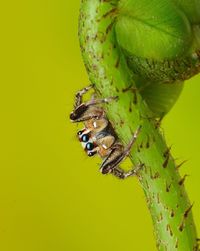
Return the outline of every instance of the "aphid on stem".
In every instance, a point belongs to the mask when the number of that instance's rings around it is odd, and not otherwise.
[[[93,97],[88,102],[83,102],[83,95],[89,91],[94,85],[90,85],[90,86],[83,89],[78,92],[75,97],[75,101],[74,110],[70,113],[70,118],[72,122],[83,122],[85,126],[82,130],[77,133],[78,138],[87,154],[89,157],[93,156],[97,153],[103,160],[100,169],[101,173],[106,174],[111,173],[115,176],[119,178],[124,179],[130,176],[136,175],[143,165],[139,163],[135,168],[128,171],[125,171],[118,166],[130,153],[132,147],[136,140],[141,129],[141,126],[136,130],[132,138],[126,147],[124,147],[118,138],[110,122],[107,118],[104,110],[101,104],[109,103],[117,100],[117,97],[112,97],[101,99],[97,99]]]

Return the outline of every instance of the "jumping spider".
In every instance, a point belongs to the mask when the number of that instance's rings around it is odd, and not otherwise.
[[[125,147],[121,144],[111,124],[107,118],[104,110],[101,105],[112,101],[117,99],[117,97],[113,97],[101,99],[97,99],[93,97],[88,102],[83,102],[82,98],[84,94],[88,92],[93,86],[93,84],[83,89],[78,92],[75,97],[75,101],[74,110],[70,113],[70,118],[72,122],[84,122],[85,128],[77,133],[79,140],[86,152],[90,157],[97,154],[103,159],[103,161],[100,167],[101,174],[106,174],[111,173],[119,178],[124,179],[130,176],[135,176],[142,165],[140,164],[133,169],[129,171],[125,171],[120,168],[119,165],[129,154],[132,147],[140,131],[140,127],[137,129],[128,145]]]

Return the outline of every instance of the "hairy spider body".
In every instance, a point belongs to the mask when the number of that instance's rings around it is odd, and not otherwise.
[[[93,86],[92,85],[81,90],[76,94],[75,101],[74,110],[70,113],[70,118],[72,122],[83,122],[85,127],[77,133],[78,138],[87,154],[90,157],[97,154],[103,159],[100,170],[103,174],[111,173],[119,178],[123,179],[136,174],[141,165],[139,165],[134,169],[127,172],[123,170],[118,165],[129,155],[131,148],[135,141],[139,133],[140,128],[137,129],[128,145],[124,147],[119,140],[110,122],[107,118],[104,110],[102,104],[110,102],[117,99],[117,97],[113,97],[102,99],[95,99],[93,96],[89,102],[83,102],[82,98],[84,94],[90,90]]]

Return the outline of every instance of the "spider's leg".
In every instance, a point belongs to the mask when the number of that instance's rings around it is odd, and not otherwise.
[[[103,162],[101,166],[100,171],[104,174],[111,173],[115,167],[116,168],[130,153],[131,149],[137,138],[141,129],[141,125],[135,132],[131,140],[127,146],[125,148],[119,143],[114,144],[112,148],[113,148],[111,152],[106,158]]]
[[[139,172],[142,168],[145,165],[141,164],[136,165],[133,169],[132,169],[128,171],[126,171],[122,169],[119,167],[115,167],[112,171],[111,173],[115,176],[121,179],[125,179],[132,176],[137,176]]]
[[[100,119],[100,118],[104,116],[102,115],[98,115],[94,112],[95,113],[92,113],[88,115],[88,114],[81,116],[76,119],[75,119],[71,121],[76,123],[77,122],[84,122],[91,119]]]
[[[79,92],[77,93],[76,98],[75,105],[75,109],[71,112],[70,117],[71,121],[74,122],[78,122],[85,121],[89,119],[96,118],[98,119],[104,116],[104,112],[102,108],[100,107],[94,107],[97,105],[110,102],[117,99],[117,97],[113,97],[101,99],[92,99],[89,101],[85,103],[82,103],[82,95],[89,90],[93,86],[90,86],[83,89]]]
[[[111,97],[100,99],[91,99],[90,101],[86,102],[85,106],[86,104],[86,106],[90,106],[102,104],[109,103],[113,101],[118,99],[118,98],[116,95],[115,97]]]
[[[82,97],[83,99],[83,95],[87,93],[91,88],[93,88],[94,85],[90,85],[90,86],[84,88],[77,92],[75,96],[75,100],[74,109],[75,109],[80,106],[83,102]]]

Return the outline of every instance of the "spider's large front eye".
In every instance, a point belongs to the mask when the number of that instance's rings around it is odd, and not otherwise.
[[[86,149],[90,151],[94,149],[94,144],[90,142],[86,144]]]
[[[89,135],[88,134],[84,134],[81,138],[82,142],[88,142],[89,140]]]

